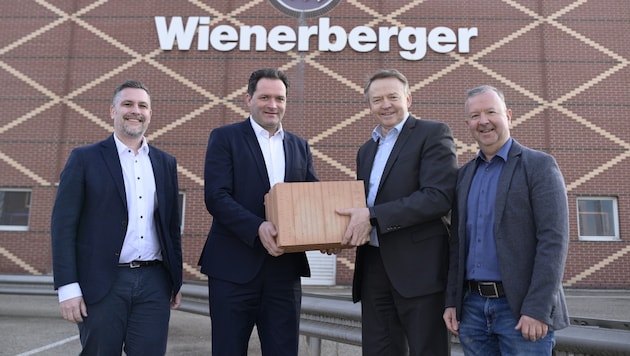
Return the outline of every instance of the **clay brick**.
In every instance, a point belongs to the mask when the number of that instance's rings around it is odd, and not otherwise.
[[[287,252],[291,252],[337,248],[342,248],[341,240],[349,221],[349,217],[338,215],[336,209],[355,207],[366,207],[366,202],[363,181],[332,181],[330,182],[307,182],[277,183],[265,196],[265,206],[267,219],[275,225],[278,233],[277,240],[279,245]]]

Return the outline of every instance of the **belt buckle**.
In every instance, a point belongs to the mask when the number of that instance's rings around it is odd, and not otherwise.
[[[496,282],[478,282],[477,286],[479,294],[485,297],[490,298],[499,298],[499,293]],[[482,290],[481,286],[492,286],[494,291],[494,295],[486,295]]]
[[[133,269],[133,268],[137,268],[142,266],[141,265],[139,262],[136,261],[132,261],[129,263],[129,267]]]

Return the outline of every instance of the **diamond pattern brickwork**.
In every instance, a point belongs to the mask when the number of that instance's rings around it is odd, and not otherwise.
[[[266,0],[211,1],[207,0],[129,0],[3,0],[0,4],[0,144],[0,187],[32,187],[33,195],[29,232],[0,232],[0,273],[50,274],[51,270],[49,239],[50,213],[60,171],[72,147],[103,139],[113,131],[108,112],[113,88],[130,77],[144,81],[152,91],[154,116],[147,136],[152,143],[178,157],[181,189],[187,193],[184,238],[185,279],[203,279],[196,265],[211,219],[203,204],[203,161],[208,134],[217,126],[242,120],[248,115],[243,101],[249,72],[264,66],[281,67],[292,78],[285,127],[309,140],[321,180],[354,180],[355,154],[375,124],[363,102],[362,87],[369,74],[382,67],[398,68],[410,79],[413,95],[412,113],[420,117],[448,122],[456,138],[460,164],[472,158],[477,149],[463,122],[463,95],[468,88],[485,82],[503,88],[514,114],[513,135],[520,142],[555,155],[563,171],[570,199],[572,236],[565,280],[566,286],[630,288],[627,277],[630,273],[630,187],[625,180],[630,172],[630,126],[626,124],[630,103],[630,2],[623,0],[439,0],[391,1],[344,0],[324,17],[348,30],[357,26],[437,27],[477,27],[480,35],[472,40],[470,54],[428,52],[420,62],[401,59],[394,38],[389,52],[359,53],[347,47],[339,52],[319,52],[313,38],[308,52],[242,51],[160,51],[153,16],[211,16],[210,26],[280,26],[316,25],[319,18],[299,19],[283,15]],[[619,198],[621,242],[580,242],[577,237],[575,198],[584,195],[611,195]],[[350,249],[338,256],[338,283],[350,283],[354,257]]]

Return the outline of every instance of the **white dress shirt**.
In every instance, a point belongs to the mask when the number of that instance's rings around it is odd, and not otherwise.
[[[123,174],[128,210],[128,221],[127,230],[119,259],[119,263],[127,263],[133,261],[141,261],[162,260],[154,216],[157,206],[155,179],[151,162],[149,156],[149,147],[144,137],[137,154],[117,139],[114,134]]]
[[[253,120],[250,115],[250,122],[255,133],[264,158],[266,168],[270,185],[271,188],[277,183],[284,182],[285,174],[285,159],[283,143],[284,133],[281,124],[278,130],[272,135],[270,136],[269,132]]]

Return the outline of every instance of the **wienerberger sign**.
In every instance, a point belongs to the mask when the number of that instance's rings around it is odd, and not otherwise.
[[[330,18],[320,17],[317,26],[298,26],[297,30],[290,26],[280,25],[268,30],[260,25],[235,27],[228,25],[220,25],[210,28],[210,17],[200,16],[193,16],[186,18],[175,16],[168,21],[163,15],[154,18],[161,50],[190,50],[207,51],[211,49],[222,52],[235,50],[244,51],[265,51],[269,49],[279,52],[287,52],[293,50],[304,52],[312,50],[309,43],[310,37],[316,37],[318,44],[316,50],[323,52],[340,52],[348,46],[355,51],[365,53],[377,50],[381,52],[391,52],[390,44],[394,38],[398,46],[398,55],[407,60],[420,60],[425,57],[428,48],[437,53],[447,53],[453,51],[460,53],[470,53],[470,40],[478,35],[477,27],[453,29],[441,26],[430,29],[423,27],[406,27],[400,28],[395,26],[374,28],[366,26],[359,26],[348,31],[339,25],[330,25]],[[196,46],[192,47],[195,36],[197,37]]]

